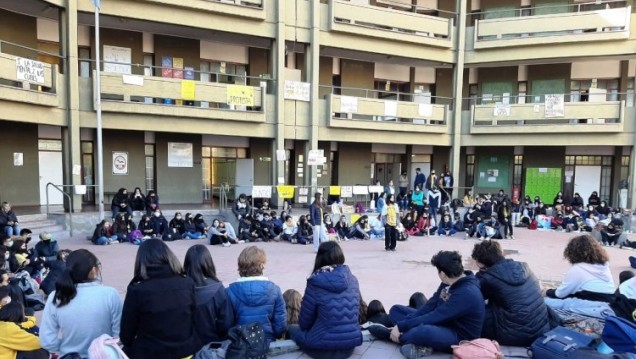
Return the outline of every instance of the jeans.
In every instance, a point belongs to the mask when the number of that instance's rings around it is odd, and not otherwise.
[[[202,236],[202,234],[198,232],[185,232],[183,236],[184,238],[191,239],[200,239]]]
[[[446,235],[446,229],[440,226],[437,232],[438,235],[442,236]],[[451,235],[451,236],[456,234],[456,230],[455,228],[451,226],[449,230],[448,228],[448,234]]]
[[[313,349],[300,347],[305,354],[314,359],[344,359],[348,358],[353,354],[354,348],[338,349],[330,349],[326,348],[322,349]],[[288,331],[288,337],[295,341],[298,345],[298,339],[304,337],[305,333],[300,329],[300,327],[296,324],[289,326]]]
[[[519,224],[520,223],[521,213],[517,212],[513,212],[512,215],[512,224],[515,225]]]
[[[20,234],[21,229],[18,224],[14,224],[13,226],[8,226],[10,225],[5,226],[4,231],[8,236],[16,236]]]
[[[384,228],[372,228],[366,233],[370,236],[376,236],[376,237],[380,236],[384,236],[385,232]]]
[[[437,351],[450,352],[452,345],[457,345],[460,339],[456,332],[452,329],[436,325],[421,324],[404,332],[400,337],[401,344],[413,344],[417,346],[423,346],[430,347]],[[416,312],[417,309],[401,305],[395,305],[390,309],[389,316],[392,322],[397,323],[403,320],[411,314]]]
[[[551,308],[557,310],[565,310],[577,314],[589,316],[601,319],[604,319],[609,316],[614,316],[615,312],[610,307],[608,303],[603,302],[591,301],[575,298],[558,299],[554,298],[544,298],[545,303]]]
[[[315,252],[317,252],[319,247],[320,243],[328,241],[328,238],[322,224],[320,225],[314,225],[313,228],[313,244]]]
[[[102,236],[97,239],[95,243],[97,245],[107,245],[111,243],[109,242],[117,241],[117,236],[114,236],[111,238],[104,236]]]
[[[125,206],[127,207],[123,208],[116,206],[111,206],[112,218],[115,219],[120,212],[126,212],[127,214],[132,216],[133,215],[133,211],[131,207],[129,206]]]
[[[397,239],[399,235],[397,228],[395,226],[391,226],[387,224],[385,227],[385,249],[388,250],[393,250],[397,247],[396,246]]]

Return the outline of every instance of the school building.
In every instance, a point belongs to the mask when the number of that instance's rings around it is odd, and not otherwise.
[[[474,187],[477,193],[495,192],[502,187],[507,193],[539,194],[549,203],[561,188],[568,196],[577,191],[586,199],[593,190],[614,205],[636,206],[634,179],[636,132],[635,96],[636,54],[636,17],[633,0],[101,0],[99,59],[95,42],[95,8],[91,0],[0,0],[0,200],[19,205],[45,205],[47,185],[89,185],[85,195],[66,187],[76,210],[95,203],[97,144],[95,100],[96,65],[100,66],[105,188],[107,195],[122,187],[157,191],[163,203],[205,203],[218,193],[218,186],[287,185],[312,186],[369,184],[375,179],[396,181],[402,170],[412,175],[419,166],[427,176],[431,169],[453,171],[456,187]],[[49,186],[49,203],[62,203],[62,194]]]

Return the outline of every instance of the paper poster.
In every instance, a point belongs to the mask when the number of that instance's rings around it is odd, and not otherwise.
[[[161,64],[162,68],[162,77],[167,78],[172,78],[173,76],[173,72],[172,68],[173,64],[173,58],[169,56],[164,56],[163,55]]]
[[[341,195],[341,187],[339,186],[330,186],[329,189],[329,193],[330,195],[339,196]]]
[[[227,95],[226,102],[228,105],[247,106],[254,106],[254,88],[250,86],[234,85],[227,85]]]
[[[509,104],[501,103],[502,102],[497,102],[494,107],[493,112],[494,117],[509,117],[511,112],[511,109]]]
[[[112,175],[128,175],[128,152],[114,151],[112,153]]]
[[[386,102],[385,100],[385,110],[384,112],[385,116],[393,117],[397,117],[397,105],[398,105],[397,101],[391,101],[387,100]]]
[[[284,199],[289,199],[294,197],[295,190],[295,186],[284,185],[281,185],[277,186],[278,196]]]
[[[570,176],[566,175],[565,178],[565,183],[571,183],[572,181],[572,176]]]
[[[272,191],[272,187],[270,186],[253,186],[252,189],[252,197],[257,198],[271,198]]]
[[[540,106],[539,104],[535,104],[533,107],[533,112],[536,113],[540,113]]]
[[[117,46],[103,45],[103,72],[110,73],[131,74],[131,65],[132,61],[131,48],[119,47]]]
[[[497,177],[488,177],[488,182],[495,183],[497,179],[495,178]]]
[[[284,99],[304,101],[310,101],[310,96],[311,88],[310,83],[304,82],[285,80],[284,83]]]
[[[502,102],[505,106],[506,105],[510,104],[510,93],[503,93],[502,96]]]
[[[183,58],[174,57],[173,60],[173,78],[182,79],[183,79],[184,75],[184,71],[183,70],[184,66],[184,62]]]
[[[307,165],[312,166],[322,165],[324,162],[323,163],[324,154],[324,150],[311,150],[308,152]]]
[[[310,190],[306,187],[303,187],[299,188],[299,195],[302,195],[307,196],[309,191]]]
[[[122,83],[127,84],[139,86],[144,86],[144,78],[143,76],[133,75],[129,75],[126,74],[122,75]]]
[[[480,178],[485,178],[485,172],[480,172]]]
[[[382,186],[368,186],[368,189],[369,193],[380,193],[384,192],[384,187]]]
[[[353,194],[356,195],[367,195],[369,192],[368,187],[366,186],[353,186]]]
[[[191,80],[182,80],[181,83],[181,98],[184,100],[195,100],[195,81]]]
[[[351,186],[341,186],[340,193],[340,197],[345,198],[349,198],[353,197],[353,187]]]
[[[26,81],[31,83],[40,84],[45,84],[44,63],[37,61],[18,57],[17,56],[15,60],[16,70],[16,78],[21,81]]]
[[[347,113],[354,113],[358,112],[358,99],[357,97],[347,96],[341,96],[340,99],[340,111],[338,112]]]
[[[564,117],[564,94],[545,94],[545,110],[544,117],[547,118]]]
[[[539,168],[539,173],[548,173],[548,168]]]
[[[195,75],[194,68],[192,67],[185,67],[184,70],[184,74],[183,78],[187,80],[193,80],[195,79]]]
[[[283,177],[278,177],[278,179],[277,183],[280,185],[284,184],[285,182],[285,178]]]
[[[298,203],[308,203],[308,197],[306,196],[299,196],[298,199]]]
[[[276,150],[276,153],[277,161],[283,161],[287,160],[286,155],[286,151],[284,150]]]
[[[24,154],[21,152],[16,152],[14,153],[13,154],[13,158],[14,166],[18,167],[19,166],[23,166],[24,162],[23,160]]]
[[[168,167],[193,167],[193,143],[182,143],[168,142]]]
[[[418,115],[424,117],[432,117],[433,115],[433,106],[430,104],[419,104],[418,109]]]
[[[82,169],[81,165],[73,165],[72,172],[73,175],[81,175],[81,171]]]

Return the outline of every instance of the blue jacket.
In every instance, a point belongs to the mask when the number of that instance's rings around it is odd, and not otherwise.
[[[405,332],[422,324],[442,326],[450,329],[456,332],[460,340],[472,340],[480,337],[485,316],[485,310],[484,299],[480,290],[479,280],[470,272],[466,272],[466,276],[460,279],[451,286],[442,283],[433,296],[425,305],[403,320],[397,323],[400,332]],[[448,291],[442,298],[441,293]]]
[[[229,285],[227,289],[227,293],[234,309],[235,321],[236,324],[247,324],[255,322],[261,323],[264,328],[267,340],[271,342],[282,336],[286,332],[287,315],[284,302],[280,288],[277,285],[263,277],[244,277]]]
[[[305,292],[302,302],[299,320],[299,325],[302,332],[296,339],[297,343],[301,348],[320,349],[328,350],[353,348],[362,344],[362,336],[359,321],[359,310],[360,296],[358,280],[344,264],[333,267],[326,267],[314,273],[308,278]]]
[[[315,202],[310,205],[309,209],[310,219],[310,224],[313,226],[317,226],[322,225],[323,217],[322,219],[323,213],[316,203]]]

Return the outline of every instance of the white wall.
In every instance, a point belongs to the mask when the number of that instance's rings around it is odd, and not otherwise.
[[[591,79],[616,78],[620,77],[620,60],[601,60],[597,61],[572,62],[571,79]]]
[[[403,65],[389,64],[383,63],[375,63],[374,79],[380,79],[394,81],[405,82],[409,82],[410,67]]]
[[[49,19],[37,18],[37,36],[38,40],[48,41],[53,42],[59,43],[59,31],[58,22]]]
[[[200,48],[201,58],[204,59],[220,61],[224,61],[241,64],[249,64],[248,55],[248,48],[244,46],[234,45],[204,41],[200,41]]]

